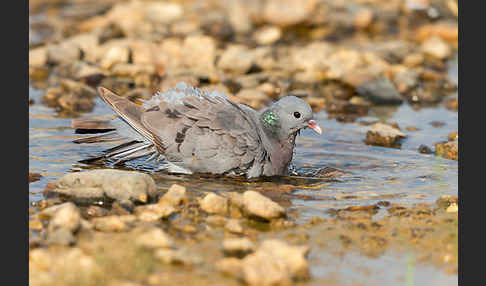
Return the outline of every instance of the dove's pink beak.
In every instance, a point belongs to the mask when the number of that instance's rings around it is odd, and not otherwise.
[[[308,127],[312,129],[317,133],[321,135],[322,134],[322,130],[321,129],[316,123],[314,120],[309,120],[308,123]]]

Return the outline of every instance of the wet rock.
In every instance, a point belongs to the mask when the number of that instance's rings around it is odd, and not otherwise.
[[[144,11],[145,13],[145,19],[151,22],[158,24],[167,24],[175,21],[179,19],[183,16],[183,9],[180,4],[167,2],[150,2],[146,3]]]
[[[201,209],[211,214],[217,214],[226,215],[226,214],[228,210],[228,200],[225,198],[220,196],[213,193],[208,193],[199,203]]]
[[[446,108],[453,111],[458,111],[458,99],[456,98],[447,98],[444,103],[445,103]]]
[[[430,38],[423,43],[421,48],[423,52],[424,53],[437,59],[442,60],[447,58],[451,56],[451,50],[448,44],[441,38],[437,36],[435,36]]]
[[[205,76],[210,77],[215,68],[216,48],[216,43],[213,38],[206,36],[198,35],[186,37],[183,43],[182,50],[182,60],[185,66],[190,68],[193,72],[199,76]]]
[[[458,139],[458,132],[456,131],[451,132],[448,136],[448,140],[451,141]]]
[[[276,42],[281,38],[282,34],[282,32],[280,28],[275,26],[265,26],[255,31],[253,36],[256,42],[260,45],[270,45]]]
[[[431,148],[425,145],[420,145],[418,149],[419,153],[426,154],[432,154],[433,152]]]
[[[310,249],[305,246],[288,246],[285,242],[277,240],[268,240],[263,242],[256,252],[248,255],[242,260],[228,259],[228,258],[218,261],[217,268],[224,272],[241,278],[249,285],[292,285],[294,279],[306,279],[310,276],[308,263],[305,257]]]
[[[458,198],[457,196],[443,195],[438,199],[436,200],[436,204],[441,208],[446,209],[450,206],[454,204],[458,205]]]
[[[356,92],[361,96],[367,99],[376,104],[391,105],[397,104],[401,104],[403,100],[401,99],[400,95],[395,87],[388,78],[384,77],[380,77],[365,82],[356,86]]]
[[[216,263],[216,268],[223,273],[234,276],[235,277],[241,280],[243,271],[242,270],[242,260],[234,257],[228,257],[220,260]]]
[[[265,219],[265,220],[269,220],[285,216],[285,209],[270,199],[264,196],[258,192],[252,191],[246,191],[243,195],[243,205],[244,209],[250,216],[254,216]]]
[[[29,49],[29,67],[36,67],[36,68],[45,66],[47,64],[48,56],[46,47],[37,47],[39,48]]]
[[[248,72],[252,66],[253,62],[254,62],[253,58],[253,54],[246,46],[242,45],[231,45],[226,49],[218,60],[217,67],[223,70],[236,74],[244,74]]]
[[[155,249],[160,248],[170,248],[174,246],[174,244],[172,240],[164,231],[159,228],[155,227],[146,231],[138,236],[135,242],[138,245],[143,247]]]
[[[96,85],[101,79],[108,74],[97,66],[83,61],[76,61],[66,67],[64,76],[73,78],[77,80],[82,80],[87,83]]]
[[[49,207],[43,210],[39,213],[39,217],[49,219],[49,223],[48,230],[53,231],[63,228],[68,230],[71,232],[75,232],[79,229],[81,220],[81,215],[79,210],[72,202],[67,202],[62,204]]]
[[[444,126],[445,124],[444,122],[438,121],[434,121],[430,122],[430,124],[431,125],[436,128],[439,128]]]
[[[186,194],[186,188],[180,185],[174,184],[168,189],[168,190],[160,199],[157,204],[165,204],[165,203],[172,206],[177,206],[188,201],[188,197]]]
[[[77,44],[70,42],[64,42],[54,45],[47,45],[47,62],[55,65],[66,64],[75,61],[79,60],[81,57],[81,50]]]
[[[70,92],[81,98],[92,98],[97,97],[97,93],[95,89],[83,83],[69,79],[61,79],[59,83],[60,87],[65,91]]]
[[[406,130],[410,132],[415,132],[420,130],[420,129],[414,126],[408,126],[407,125]]]
[[[122,215],[120,216],[112,215],[110,216],[94,218],[91,221],[93,225],[94,229],[104,232],[116,232],[127,231],[130,227],[130,225],[136,221],[136,217],[132,215]]]
[[[29,173],[29,183],[34,182],[40,180],[41,177],[42,179],[42,175],[37,173]]]
[[[92,206],[90,206],[83,210],[83,213],[84,217],[100,217],[104,216],[108,214],[108,210],[105,208],[100,207],[91,205]]]
[[[405,93],[416,87],[418,85],[418,81],[419,75],[417,71],[406,69],[401,69],[394,75],[393,80],[394,84],[396,85],[397,89],[400,93]]]
[[[169,217],[171,215],[176,212],[176,210],[173,206],[166,203],[162,203],[160,204],[151,204],[143,206],[139,206],[135,208],[134,212],[138,219],[142,221],[154,221]]]
[[[76,243],[76,239],[72,232],[69,230],[65,228],[60,228],[55,230],[48,233],[46,240],[47,244],[54,244],[66,246],[74,245]]]
[[[147,197],[155,193],[156,189],[155,183],[151,176],[143,173],[132,171],[127,171],[108,169],[93,170],[68,174],[55,181],[55,187],[50,192],[66,195],[75,199],[89,199],[93,200],[102,199],[106,197],[112,199],[120,201],[124,201],[147,202]]]
[[[227,221],[227,218],[223,216],[219,215],[209,215],[205,220],[209,225],[216,226],[224,226]]]
[[[436,155],[443,157],[447,159],[456,160],[458,160],[458,139],[453,141],[437,143],[435,146],[435,151]]]
[[[387,124],[381,123],[376,123],[371,126],[371,128],[366,134],[365,143],[369,145],[381,146],[388,147],[401,147],[399,141],[408,136],[402,132],[397,128]]]
[[[104,69],[111,69],[115,64],[122,63],[128,63],[129,59],[129,52],[130,54],[129,48],[125,46],[121,46],[113,45],[113,46],[109,47],[105,53],[104,54],[100,62],[100,66]]]
[[[70,276],[66,278],[63,282],[75,284],[79,283],[80,279],[94,279],[100,270],[99,266],[95,262],[94,258],[83,252],[81,249],[75,247],[73,248],[64,248],[54,251],[44,248],[37,248],[29,251],[29,273],[30,285],[53,285],[59,283],[59,273],[66,273],[70,272]]]
[[[176,249],[178,250],[170,249],[159,249],[155,251],[155,257],[164,263],[169,264],[181,265],[190,266],[195,265],[199,265],[203,263],[203,259],[201,257],[194,253],[184,249]]]
[[[318,1],[312,0],[295,1],[291,0],[267,0],[264,5],[263,12],[263,20],[269,23],[280,26],[284,27],[294,25],[303,22],[308,19],[313,11]]]
[[[358,29],[364,29],[368,27],[369,27],[373,20],[373,15],[374,17],[372,10],[368,9],[362,9],[356,13],[354,20],[354,26]]]
[[[241,258],[255,251],[255,245],[247,238],[233,238],[231,239],[225,239],[222,243],[223,251],[226,256],[233,256]]]
[[[111,74],[115,76],[128,77],[134,78],[142,74],[149,74],[147,75],[155,74],[155,67],[151,65],[142,65],[126,63],[117,63],[112,66],[111,70]]]
[[[232,233],[236,233],[239,234],[243,233],[243,228],[239,220],[237,219],[229,219],[225,225],[225,229]]]
[[[94,104],[90,99],[84,98],[81,97],[72,93],[67,93],[69,94],[64,94],[60,96],[57,100],[57,104],[62,108],[62,110],[74,112],[88,112],[92,110],[94,106]]]
[[[451,213],[457,213],[458,211],[458,207],[457,203],[455,203],[451,204],[448,208],[447,206],[446,212]]]

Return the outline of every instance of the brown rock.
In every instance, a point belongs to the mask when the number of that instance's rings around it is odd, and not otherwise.
[[[264,196],[258,192],[252,191],[246,191],[243,195],[243,205],[245,210],[249,215],[254,216],[268,220],[285,216],[285,209],[270,199]]]
[[[92,221],[94,229],[104,232],[116,232],[127,231],[132,223],[136,221],[136,217],[132,215],[125,215],[119,216],[113,215],[111,216],[107,216],[103,217],[93,218]]]
[[[435,145],[435,151],[436,155],[443,157],[447,159],[456,160],[458,160],[458,141],[456,138],[456,140],[448,142],[444,142],[438,143]]]
[[[181,186],[182,185],[173,184],[168,190],[160,199],[157,204],[166,204],[174,206],[177,206],[185,202],[187,202],[188,198],[186,194],[186,191],[185,187]]]
[[[164,231],[159,228],[154,227],[151,229],[146,231],[138,236],[135,242],[138,245],[143,247],[155,249],[160,248],[170,248],[174,246],[174,244],[172,240]]]
[[[225,198],[217,195],[213,193],[208,193],[199,203],[200,207],[205,211],[211,214],[217,214],[226,215],[226,214],[228,210],[228,199]]]
[[[366,141],[365,139],[366,144],[371,145],[389,147],[400,147],[401,144],[398,142],[402,139],[408,136],[402,132],[398,129],[389,125],[381,123],[376,123],[371,126],[371,128],[366,134]]]

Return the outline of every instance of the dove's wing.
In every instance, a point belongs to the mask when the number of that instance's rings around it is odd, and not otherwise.
[[[256,112],[232,102],[225,97],[203,92],[193,90],[185,90],[185,96],[178,97],[177,100],[166,100],[162,98],[144,112],[141,117],[142,125],[155,136],[155,145],[160,152],[164,153],[166,160],[180,167],[196,172],[222,174],[231,173],[242,174],[255,164],[260,164],[255,160],[262,160],[260,154],[264,153],[256,123]]]

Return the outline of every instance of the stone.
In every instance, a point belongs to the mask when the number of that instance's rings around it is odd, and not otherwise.
[[[427,146],[422,144],[423,145],[420,145],[418,149],[419,153],[426,154],[432,154],[433,152],[430,147]]]
[[[435,151],[436,155],[443,157],[447,159],[456,160],[457,162],[458,158],[458,139],[455,139],[457,140],[446,142],[442,142],[435,144]]]
[[[133,215],[123,215],[119,216],[115,215],[101,217],[93,218],[91,221],[95,230],[106,232],[116,232],[127,231],[132,223],[136,221],[136,217]]]
[[[179,19],[183,16],[183,9],[180,4],[176,3],[166,2],[149,2],[145,4],[144,15],[146,20],[153,23],[158,24],[168,24],[173,22]]]
[[[47,62],[55,65],[66,64],[79,60],[81,57],[81,50],[76,43],[69,42],[65,41],[67,42],[62,42],[58,44],[48,45],[47,48]]]
[[[199,256],[194,253],[184,249],[177,250],[171,249],[166,249],[163,248],[156,250],[154,254],[156,258],[157,258],[164,263],[169,264],[179,264],[187,266],[199,265],[203,263],[203,259]]]
[[[159,199],[158,204],[163,204],[165,203],[172,206],[177,206],[188,201],[188,197],[186,194],[186,188],[182,186],[177,184],[173,184],[163,196]]]
[[[75,237],[71,231],[65,228],[60,228],[53,231],[49,232],[48,232],[47,236],[46,241],[49,244],[53,244],[67,246],[74,245],[76,241]]]
[[[393,84],[388,78],[384,77],[378,77],[365,82],[356,86],[356,91],[359,95],[372,102],[376,104],[383,105],[392,105],[401,104],[403,101],[399,93],[396,88]]]
[[[174,244],[172,240],[164,231],[159,228],[153,227],[155,228],[150,229],[139,235],[135,241],[137,245],[147,248],[155,249],[162,248],[170,248],[174,246]]]
[[[282,31],[279,27],[275,26],[265,26],[255,31],[253,36],[256,42],[260,45],[269,45],[273,44],[278,41],[281,37],[282,35]]]
[[[111,70],[111,74],[115,76],[125,77],[129,77],[134,78],[142,74],[149,74],[147,75],[155,74],[156,71],[154,66],[152,65],[131,64],[129,63],[117,63],[112,66]]]
[[[315,0],[304,0],[300,1],[290,0],[267,0],[264,5],[263,12],[263,20],[268,23],[269,23],[283,27],[294,25],[301,23],[305,21],[309,18],[315,7],[318,2]]]
[[[162,203],[160,204],[151,204],[143,206],[137,206],[134,211],[135,214],[139,220],[144,221],[154,221],[169,217],[171,215],[176,212],[176,210],[173,206],[166,203]]]
[[[249,239],[244,237],[245,238],[236,238],[226,239],[222,241],[223,253],[227,256],[235,256],[241,258],[249,254],[250,253],[254,252],[255,248],[255,245]]]
[[[285,216],[285,209],[270,199],[255,191],[247,191],[243,193],[243,205],[244,209],[250,216],[254,216],[265,219],[265,220],[269,220]]]
[[[243,233],[243,228],[239,220],[237,219],[229,219],[226,223],[224,227],[227,230],[232,233],[240,234]]]
[[[57,229],[63,228],[69,230],[70,232],[74,232],[78,230],[80,226],[81,220],[81,215],[79,209],[71,202],[67,202],[65,203],[49,207],[43,210],[39,214],[39,218],[46,218],[50,220],[48,228],[49,231],[53,231]]]
[[[243,74],[247,73],[250,69],[253,63],[252,53],[246,46],[242,45],[230,45],[223,53],[219,59],[217,63],[217,67],[225,71],[228,71],[234,74]]]
[[[448,44],[441,38],[437,36],[433,36],[425,41],[422,45],[421,48],[423,52],[424,53],[437,59],[442,60],[443,60],[451,56],[452,51]]]
[[[228,199],[225,198],[220,196],[213,193],[209,193],[201,200],[200,200],[199,204],[202,210],[206,211],[207,213],[214,214],[226,215],[226,214],[228,210]]]
[[[150,175],[134,171],[128,171],[109,169],[99,169],[67,174],[55,181],[55,187],[49,191],[69,196],[75,199],[102,199],[106,197],[112,199],[119,201],[124,201],[145,202],[139,200],[146,195],[150,196],[156,192],[156,186],[154,180]]]
[[[402,132],[397,128],[390,125],[379,122],[374,124],[373,124],[366,134],[365,143],[369,145],[381,146],[388,147],[399,147],[400,145],[399,141],[404,138],[408,136]]]
[[[104,54],[100,62],[100,66],[104,69],[111,69],[115,64],[120,63],[128,63],[129,59],[129,54],[130,52],[128,47],[124,46],[118,46],[114,45],[107,49],[107,50]]]
[[[48,56],[46,47],[37,47],[39,48],[30,49],[29,52],[29,67],[37,67],[35,68],[43,67],[47,64]]]

